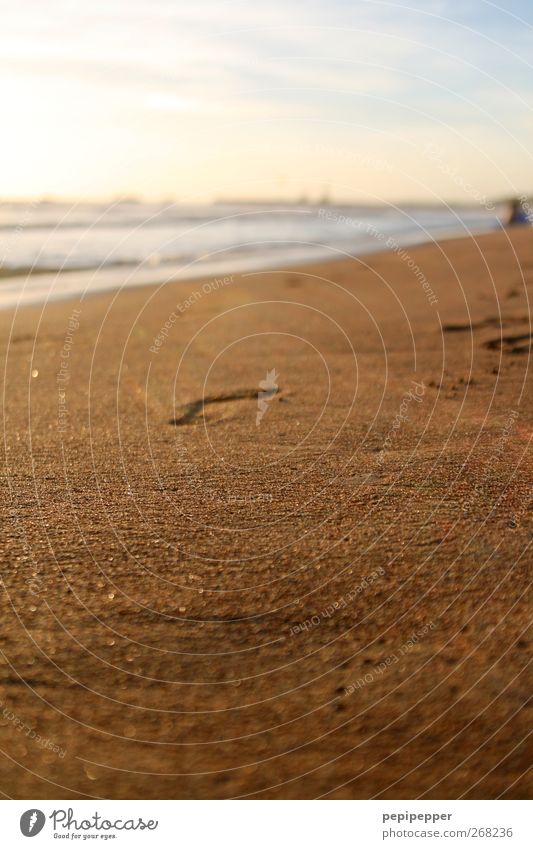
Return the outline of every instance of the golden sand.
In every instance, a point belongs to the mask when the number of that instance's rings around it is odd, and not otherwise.
[[[531,572],[532,408],[528,295],[533,284],[533,242],[529,228],[297,269],[138,289],[0,314],[5,368],[1,650],[0,683],[0,789],[14,798],[310,798],[484,798],[524,796],[526,784],[528,586]]]

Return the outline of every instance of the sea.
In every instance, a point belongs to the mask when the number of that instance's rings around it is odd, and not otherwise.
[[[401,205],[377,207],[354,205],[229,201],[200,205],[166,202],[143,202],[123,197],[110,202],[0,201],[0,309],[73,297],[82,298],[102,291],[149,284],[165,284],[173,281],[266,269],[283,269],[309,262],[362,255],[390,248],[405,248],[429,241],[489,232],[501,227],[506,208]]]

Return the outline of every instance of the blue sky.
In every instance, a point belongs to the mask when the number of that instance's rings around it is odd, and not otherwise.
[[[444,2],[440,0],[401,2],[299,0],[272,0],[268,3],[159,0],[49,0],[13,4],[0,1],[1,102],[3,111],[1,196],[107,197],[121,193],[198,202],[221,196],[318,196],[327,191],[338,200],[469,200],[533,190],[532,136],[533,132],[533,7],[532,3]]]

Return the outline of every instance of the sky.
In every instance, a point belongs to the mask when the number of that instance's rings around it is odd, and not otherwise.
[[[0,99],[2,120],[0,138],[0,198],[109,198],[121,195],[199,203],[219,198],[319,198],[366,203],[444,200],[476,204],[533,190],[533,3],[511,0],[502,5],[482,0],[391,0],[279,0],[235,2],[191,0],[0,0]]]

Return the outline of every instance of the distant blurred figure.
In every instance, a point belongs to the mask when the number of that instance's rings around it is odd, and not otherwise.
[[[508,225],[519,225],[531,223],[529,203],[527,204],[524,197],[516,198],[511,201],[510,209],[510,213],[508,221]]]

